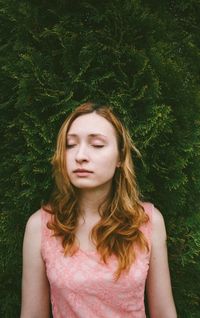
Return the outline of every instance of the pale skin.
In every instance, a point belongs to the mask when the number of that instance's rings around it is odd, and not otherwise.
[[[95,250],[95,247],[90,239],[90,233],[92,228],[98,221],[100,217],[98,211],[99,204],[104,199],[110,188],[112,183],[112,172],[109,176],[105,171],[105,177],[103,180],[101,174],[95,173],[103,163],[100,154],[104,152],[110,162],[109,171],[113,169],[113,173],[120,164],[117,148],[116,138],[114,130],[111,124],[103,118],[94,113],[78,117],[72,125],[69,132],[74,136],[69,138],[69,145],[74,145],[67,150],[69,159],[72,165],[68,164],[67,168],[69,176],[73,169],[83,167],[93,172],[88,176],[72,175],[72,181],[80,190],[80,198],[83,215],[79,220],[79,225],[76,234],[77,241],[81,249],[85,251]],[[44,262],[41,255],[41,214],[40,210],[32,215],[27,222],[23,247],[23,267],[22,290],[22,305],[20,318],[49,318],[50,314],[50,296],[49,285],[45,270]],[[148,276],[147,279],[147,292],[148,304],[151,318],[177,318],[175,307],[172,294],[168,262],[166,242],[166,232],[163,217],[156,208],[152,222],[152,245]],[[103,131],[104,133],[104,138],[96,136]],[[96,134],[94,139],[91,139],[91,132]],[[85,119],[88,119],[86,126]],[[114,157],[111,159],[111,152]],[[83,122],[83,116],[90,116],[84,118]],[[94,147],[98,145],[103,147]],[[98,155],[95,154],[98,149]]]

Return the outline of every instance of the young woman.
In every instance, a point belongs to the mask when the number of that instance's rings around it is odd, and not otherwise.
[[[23,255],[22,301],[21,318],[47,318],[50,314],[50,299],[54,318],[145,318],[144,295],[146,286],[148,305],[151,318],[177,318],[172,294],[167,256],[165,224],[160,212],[150,203],[140,201],[131,156],[132,149],[137,152],[127,131],[109,107],[88,102],[78,107],[63,124],[58,135],[57,148],[52,160],[55,183],[55,189],[48,203],[30,217],[27,224],[24,238]]]

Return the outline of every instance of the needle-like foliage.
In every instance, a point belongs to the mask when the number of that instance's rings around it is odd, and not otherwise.
[[[200,318],[200,175],[200,52],[199,22],[200,6],[199,1],[148,1],[132,0],[94,1],[52,0],[28,1],[0,0],[0,85],[1,89],[0,106],[1,159],[0,164],[1,190],[0,233],[0,316],[6,318],[14,318],[19,316],[21,283],[22,243],[25,224],[30,214],[40,207],[41,200],[48,198],[52,185],[50,159],[54,151],[57,133],[61,124],[74,107],[87,100],[102,100],[112,105],[129,129],[135,143],[142,155],[142,159],[134,157],[138,182],[145,199],[154,203],[162,212],[166,221],[173,291],[178,312],[181,318]]]

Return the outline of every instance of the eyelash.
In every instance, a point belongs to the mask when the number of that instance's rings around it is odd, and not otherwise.
[[[97,148],[102,148],[105,146],[103,145],[91,145],[92,147]],[[70,145],[66,145],[66,148],[70,149],[71,148],[75,147],[76,145],[77,144],[74,144]]]
[[[104,145],[92,145],[93,147],[100,148],[104,147]]]

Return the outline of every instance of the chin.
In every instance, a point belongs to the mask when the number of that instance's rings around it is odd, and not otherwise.
[[[98,186],[94,186],[84,185],[76,185],[78,184],[74,185],[77,189],[88,190],[90,190],[98,188]]]
[[[98,183],[94,184],[93,182],[93,184],[89,182],[74,182],[73,184],[77,189],[84,190],[96,190],[100,189],[103,190],[103,189],[107,191],[110,188],[111,184],[110,179],[108,182],[102,183]]]

